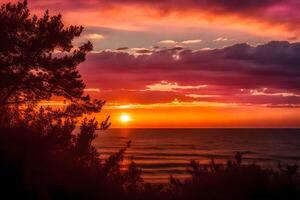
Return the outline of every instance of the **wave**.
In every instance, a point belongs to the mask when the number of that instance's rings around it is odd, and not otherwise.
[[[242,152],[244,155],[244,162],[262,164],[266,166],[276,166],[278,162],[285,163],[300,164],[300,130],[280,129],[207,129],[112,129],[104,134],[100,134],[95,143],[101,154],[103,159],[123,148],[127,141],[132,141],[132,146],[125,153],[124,167],[128,164],[130,160],[134,160],[143,171],[143,177],[152,181],[159,180],[168,180],[170,175],[182,176],[187,175],[186,168],[189,166],[190,160],[197,160],[203,163],[209,163],[213,157],[218,162],[224,163],[228,160],[234,159],[233,155],[237,152]]]

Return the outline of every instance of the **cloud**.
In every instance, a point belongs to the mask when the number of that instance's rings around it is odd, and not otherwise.
[[[84,91],[87,92],[99,92],[102,91],[98,88],[85,88]]]
[[[87,39],[94,40],[100,40],[104,39],[104,36],[100,34],[94,33],[90,33],[92,34],[87,34],[83,36]]]
[[[220,37],[212,41],[215,42],[223,42],[231,40],[229,39],[224,37]]]
[[[157,83],[145,86],[148,88],[141,91],[173,91],[189,89],[198,89],[207,87],[207,85],[197,85],[193,86],[187,85],[180,85],[176,82],[173,83],[165,81],[161,81],[160,83]]]
[[[205,94],[186,94],[185,96],[193,98],[209,98],[214,97],[218,97],[221,95],[217,95]]]
[[[247,1],[225,0],[165,0],[161,1],[145,0],[128,0],[124,1],[116,0],[103,1],[91,0],[76,0],[76,2],[69,0],[60,1],[56,0],[41,1],[37,0],[31,0],[29,3],[32,13],[40,13],[48,8],[51,13],[62,13],[65,21],[69,24],[77,24],[92,27],[97,27],[116,28],[121,30],[134,31],[147,31],[159,33],[161,34],[163,30],[177,31],[186,28],[196,28],[209,26],[214,30],[219,29],[226,30],[230,29],[235,30],[240,30],[265,37],[274,38],[283,38],[293,40],[299,38],[300,30],[300,5],[299,1],[293,0],[251,0]],[[6,0],[0,0],[1,3],[6,3]]]
[[[205,48],[198,49],[193,52],[202,51],[212,50],[214,48],[207,47],[203,47]]]
[[[165,44],[175,44],[173,45],[178,44],[183,44],[185,45],[190,44],[194,44],[202,42],[202,40],[200,39],[194,39],[192,40],[186,40],[179,42],[181,41],[169,40],[163,40],[158,42],[158,43]]]
[[[188,40],[180,42],[183,44],[193,44],[202,42],[202,40],[200,39],[195,39],[193,40]]]
[[[163,41],[159,41],[158,43],[165,44],[177,44],[177,42],[173,40],[161,40]]]
[[[233,103],[270,104],[276,105],[291,104],[299,104],[299,98],[293,96],[300,94],[300,59],[300,43],[291,43],[283,41],[275,41],[255,46],[243,43],[230,46],[220,49],[211,49],[198,51],[194,51],[180,47],[162,49],[158,49],[149,54],[144,54],[136,55],[129,52],[115,51],[104,51],[88,55],[86,62],[80,65],[80,70],[84,78],[88,85],[100,85],[102,90],[109,90],[118,91],[122,89],[127,89],[122,92],[110,93],[101,93],[105,99],[114,101],[125,96],[132,101],[144,102],[159,101],[159,102],[170,101],[170,98],[179,98],[187,101],[196,96],[187,96],[185,95],[196,94],[214,95],[213,99],[220,102]],[[254,88],[269,88],[262,95],[260,90],[252,94],[248,92]],[[201,93],[194,91],[201,89]],[[266,94],[272,93],[274,95],[264,95]],[[205,85],[209,85],[209,87],[202,87]]]
[[[267,92],[267,90],[269,89],[265,88],[261,90],[250,90],[251,95],[256,96],[275,96],[290,97],[300,97],[300,94],[297,94],[289,92]]]
[[[107,104],[106,109],[116,109],[120,110],[124,109],[128,110],[133,109],[143,109],[160,108],[179,107],[206,107],[204,108],[211,107],[235,107],[239,106],[238,104],[230,103],[211,102],[201,101],[194,101],[190,102],[180,101],[177,99],[172,100],[174,101],[163,103],[143,104]]]

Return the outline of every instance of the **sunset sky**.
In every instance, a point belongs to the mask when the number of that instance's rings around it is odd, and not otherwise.
[[[47,8],[51,14],[61,13],[66,24],[84,25],[85,30],[81,37],[74,42],[78,45],[88,40],[94,44],[94,51],[89,54],[86,61],[78,67],[87,86],[86,90],[92,97],[106,100],[107,104],[98,118],[102,119],[108,114],[112,116],[113,127],[300,127],[300,42],[300,1],[294,0],[152,0],[49,0],[28,0],[29,6],[33,13],[39,14]],[[121,115],[126,120],[120,120]],[[8,2],[0,0],[1,3]]]

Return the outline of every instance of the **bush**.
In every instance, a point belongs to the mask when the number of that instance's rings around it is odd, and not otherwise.
[[[96,138],[95,130],[99,129],[98,124],[94,119],[84,119],[77,134],[74,130],[76,122],[69,119],[62,120],[54,111],[42,109],[38,113],[34,112],[30,113],[20,121],[16,120],[13,126],[0,126],[0,181],[1,195],[7,195],[14,199],[100,199],[106,199],[119,198],[125,196],[125,191],[132,191],[139,186],[137,183],[142,181],[139,170],[137,170],[134,164],[130,165],[128,170],[122,171],[119,166],[120,161],[122,161],[124,153],[129,146],[127,145],[117,153],[111,156],[106,160],[101,160],[97,149],[92,145],[92,141]]]

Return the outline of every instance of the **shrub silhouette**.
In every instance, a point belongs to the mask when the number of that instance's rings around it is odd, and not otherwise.
[[[110,156],[107,160],[101,160],[98,152],[92,144],[92,142],[96,136],[97,122],[93,119],[89,120],[85,119],[82,123],[78,134],[73,134],[74,124],[67,122],[57,122],[47,123],[50,121],[46,113],[40,113],[40,116],[34,122],[29,125],[21,125],[9,128],[1,127],[0,144],[0,174],[1,194],[9,195],[10,199],[90,199],[112,197],[119,197],[124,196],[125,186],[132,187],[136,180],[140,180],[140,175],[133,165],[128,171],[121,171],[119,165],[127,146],[114,155]],[[38,122],[38,128],[35,127]]]
[[[181,182],[179,180],[171,179],[171,186],[176,189],[172,189],[173,195],[177,197],[176,199],[235,199],[298,199],[300,194],[299,185],[300,183],[299,176],[296,175],[296,171],[292,174],[274,170],[275,169],[264,169],[260,166],[255,164],[250,164],[242,165],[242,153],[237,153],[234,161],[228,161],[226,165],[220,164],[215,164],[214,160],[208,165],[202,165],[195,161],[191,161],[191,166],[188,172],[192,175],[191,179]],[[289,169],[289,165],[285,168]]]

